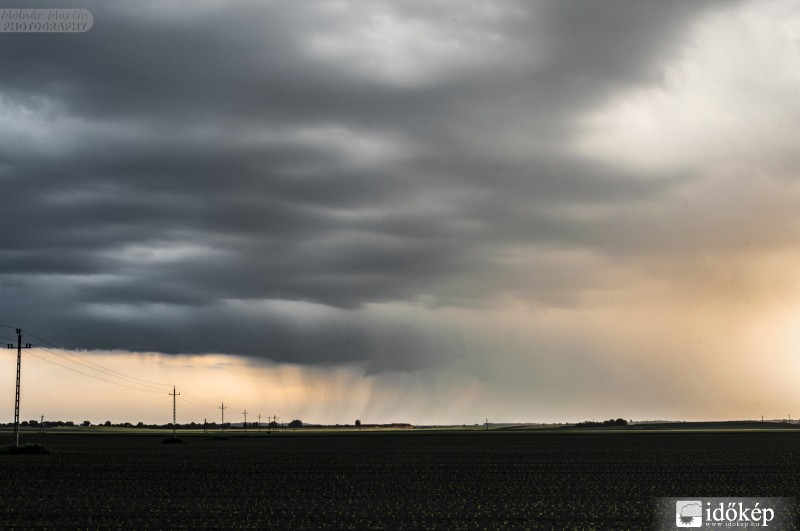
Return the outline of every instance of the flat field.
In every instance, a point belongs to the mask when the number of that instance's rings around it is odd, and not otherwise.
[[[632,431],[603,433],[436,432],[324,434],[303,432],[217,439],[203,435],[182,436],[185,444],[161,444],[164,435],[108,434],[64,434],[26,435],[23,442],[40,443],[55,451],[49,455],[0,455],[0,525],[4,528],[48,527],[117,528],[438,528],[442,529],[505,528],[650,528],[654,497],[770,496],[797,497],[800,492],[800,432],[766,431],[653,433]],[[3,434],[0,444],[8,444],[11,438]]]

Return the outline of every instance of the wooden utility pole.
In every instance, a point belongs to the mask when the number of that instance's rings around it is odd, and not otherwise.
[[[219,408],[221,411],[222,416],[222,420],[221,425],[222,435],[224,435],[224,409],[228,408],[225,406],[224,405],[224,401]]]

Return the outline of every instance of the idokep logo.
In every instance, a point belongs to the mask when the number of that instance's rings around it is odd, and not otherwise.
[[[703,509],[702,502],[698,500],[684,501],[677,501],[675,506],[676,518],[676,527],[701,527],[703,522],[702,515]]]
[[[698,499],[684,498],[659,498],[654,505],[654,529],[697,528],[702,529],[721,528],[743,528],[798,529],[795,520],[795,500],[790,498],[740,497],[715,497]]]

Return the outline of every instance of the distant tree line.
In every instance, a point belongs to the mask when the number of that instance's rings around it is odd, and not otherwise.
[[[42,423],[36,420],[30,420],[28,421],[21,421],[19,426],[28,427],[39,427],[43,424],[44,427],[75,426],[75,423],[72,421],[45,421]],[[13,427],[14,423],[13,422],[9,422],[4,424],[0,424],[0,426]]]
[[[627,420],[620,418],[615,419],[611,419],[604,421],[588,421],[577,423],[573,426],[578,427],[599,427],[620,426],[624,426],[628,424]]]
[[[129,422],[119,423],[114,423],[107,421],[95,424],[88,420],[77,423],[72,421],[45,421],[41,424],[38,420],[20,421],[20,427],[40,427],[42,424],[45,428],[50,427],[68,427],[81,426],[85,427],[96,426],[126,428],[146,428],[144,429],[172,428],[172,423],[160,424],[147,424],[140,422],[134,424]],[[201,423],[191,422],[183,424],[178,423],[176,427],[180,429],[200,429],[205,426],[209,429],[219,428],[220,424],[213,422]],[[13,427],[13,421],[6,423],[0,423],[0,426]],[[223,425],[227,429],[231,428],[231,423],[227,422]],[[256,427],[258,423],[253,423],[252,426]],[[252,424],[248,423],[249,427]]]
[[[80,422],[48,420],[42,423],[37,420],[20,421],[20,426],[25,427],[39,428],[41,423],[45,427],[89,427],[93,426],[100,427],[155,429],[172,429],[172,423],[154,424],[147,424],[140,421],[134,424],[130,422],[114,423],[108,420],[103,422],[96,423],[86,420]],[[225,422],[223,426],[215,422],[194,422],[176,424],[176,429],[204,429],[213,430],[218,429],[222,426],[226,429],[258,429],[259,422],[235,423]],[[299,419],[295,419],[288,423],[279,423],[275,421],[261,422],[261,428],[274,429],[286,428],[295,429],[304,427],[309,428],[324,428],[330,426],[305,423]],[[353,425],[343,424],[345,425],[335,424],[335,427],[378,428],[391,428],[395,429],[402,428],[411,429],[413,425],[406,423],[372,424],[366,424],[357,419]],[[579,426],[602,425],[621,422],[627,424],[622,418],[615,421],[607,421],[603,423],[589,422],[578,424]],[[0,427],[13,427],[13,422],[0,423]]]

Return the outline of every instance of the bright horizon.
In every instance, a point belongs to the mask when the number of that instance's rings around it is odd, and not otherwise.
[[[226,403],[225,421],[242,422],[241,411],[323,424],[407,422],[420,425],[639,419],[712,420],[800,418],[800,208],[800,161],[796,146],[800,116],[800,4],[793,1],[675,2],[452,1],[181,2],[139,3],[79,0],[70,5],[91,12],[95,23],[87,33],[0,33],[6,52],[0,59],[0,183],[5,193],[0,236],[0,320],[5,344],[18,326],[56,346],[23,352],[21,419],[171,423],[171,385],[189,394],[178,401],[178,422],[219,421],[218,403]],[[35,356],[92,372],[57,356],[69,352],[153,387],[135,390],[74,373]],[[15,350],[0,352],[0,423],[13,420]]]
[[[178,399],[178,422],[220,422],[219,404],[226,404],[225,422],[243,422],[242,410],[247,410],[249,421],[277,414],[282,423],[297,419],[314,424],[353,424],[357,418],[363,423],[407,422],[417,425],[443,425],[480,424],[487,418],[492,422],[560,423],[617,418],[640,420],[713,421],[800,418],[800,412],[792,414],[791,386],[793,374],[783,374],[785,396],[773,402],[747,402],[749,396],[777,394],[770,387],[781,381],[776,376],[753,368],[747,398],[722,409],[716,401],[680,416],[673,409],[626,403],[624,394],[614,401],[592,402],[593,393],[602,393],[601,386],[594,385],[567,409],[565,400],[556,413],[550,413],[537,388],[525,394],[518,391],[499,400],[494,388],[463,373],[436,371],[426,376],[401,372],[366,374],[359,366],[306,367],[294,364],[278,364],[246,357],[220,354],[194,355],[110,352],[70,352],[46,345],[44,349],[23,350],[20,420],[35,420],[44,415],[45,419],[121,423],[165,424],[171,422],[171,384],[183,393]],[[0,350],[0,388],[7,390],[3,403],[8,423],[13,419],[16,349]],[[559,399],[556,389],[548,389],[550,406]],[[628,382],[632,385],[647,386],[649,382]],[[35,346],[43,343],[33,339]]]

